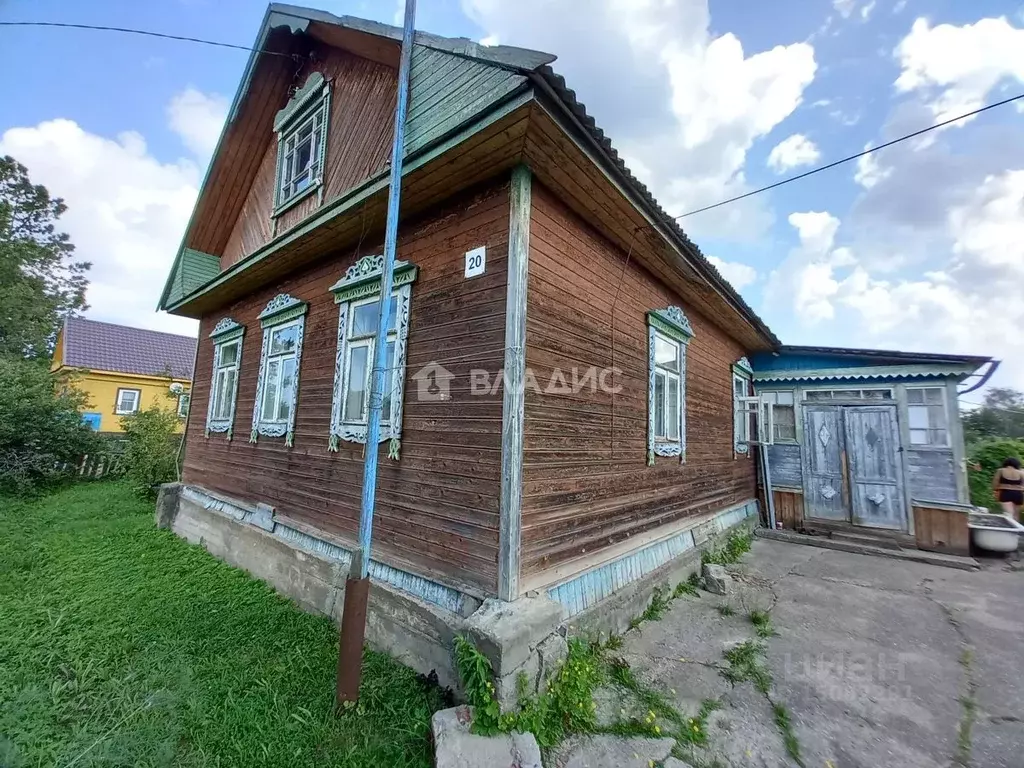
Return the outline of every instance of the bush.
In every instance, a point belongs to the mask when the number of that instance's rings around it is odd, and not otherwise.
[[[52,375],[44,363],[0,355],[0,490],[0,494],[25,495],[40,492],[69,479],[82,456],[104,450],[96,434],[82,422],[79,409],[87,403],[87,397],[74,387],[73,378]]]
[[[968,474],[971,504],[997,510],[998,505],[992,490],[992,478],[1007,457],[1016,457],[1024,460],[1024,441],[1006,438],[996,438],[979,441],[970,447]]]
[[[182,437],[174,433],[181,422],[172,408],[161,408],[157,403],[146,409],[122,418],[122,426],[125,432],[125,447],[123,457],[123,466],[127,482],[134,493],[141,496],[154,496],[157,485],[178,479],[177,456]]]

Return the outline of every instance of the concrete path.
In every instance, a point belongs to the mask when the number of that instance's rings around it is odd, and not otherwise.
[[[1002,561],[989,561],[981,571],[970,572],[757,539],[750,554],[730,569],[735,581],[732,596],[679,597],[659,621],[648,622],[626,635],[619,653],[645,685],[671,698],[681,713],[694,718],[709,700],[721,706],[701,721],[709,738],[706,746],[685,745],[675,753],[693,766],[802,766],[820,768],[941,768],[960,765],[975,768],[1022,768],[1024,764],[1024,575]],[[724,654],[739,646],[760,648],[752,668],[730,662]],[[774,635],[759,639],[749,616],[752,611],[769,611]],[[606,701],[604,707],[626,712],[637,708],[624,690],[616,701]],[[758,690],[756,669],[767,672]]]

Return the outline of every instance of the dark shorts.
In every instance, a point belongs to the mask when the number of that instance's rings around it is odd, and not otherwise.
[[[998,500],[1001,502],[1009,502],[1019,506],[1024,505],[1024,490],[1008,490],[1002,489],[998,491]]]

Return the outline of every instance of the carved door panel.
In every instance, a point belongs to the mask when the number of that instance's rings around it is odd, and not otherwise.
[[[857,525],[900,530],[907,530],[907,521],[898,432],[895,406],[845,407],[844,417],[852,514],[852,522]]]
[[[803,410],[804,440],[804,484],[805,514],[809,517],[847,522],[849,514],[843,491],[843,474],[844,432],[842,428],[842,414],[839,406],[804,405]]]

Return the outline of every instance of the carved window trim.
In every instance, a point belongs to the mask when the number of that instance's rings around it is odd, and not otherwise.
[[[668,456],[679,457],[681,463],[685,462],[686,442],[686,351],[693,334],[692,326],[680,307],[671,306],[664,309],[653,310],[647,313],[649,344],[648,373],[648,421],[647,464],[652,467],[656,456]],[[656,342],[660,338],[678,346],[679,355],[678,418],[678,439],[667,439],[656,436],[655,414],[656,404],[655,394],[657,365],[655,359]]]
[[[219,321],[209,336],[214,344],[214,356],[211,377],[211,384],[205,433],[205,437],[209,438],[212,433],[226,433],[228,441],[232,439],[237,396],[239,374],[241,369],[242,350],[245,328],[232,319],[226,317]],[[229,367],[234,370],[233,386],[231,387],[228,417],[220,418],[215,417],[217,404],[218,378],[223,368],[225,372]],[[234,364],[229,366],[222,366],[221,362],[223,351],[228,345],[237,345],[237,352]]]
[[[274,188],[274,207],[272,215],[276,231],[276,218],[287,210],[315,192],[318,197],[318,204],[323,202],[323,183],[325,175],[331,92],[329,83],[320,72],[312,72],[304,84],[277,114],[274,121],[274,130],[278,137],[278,147]],[[312,125],[310,182],[300,190],[284,194],[285,162],[290,156],[287,146],[308,125]]]
[[[298,400],[305,317],[309,304],[287,294],[279,294],[271,300],[258,317],[263,331],[261,359],[253,415],[250,443],[256,443],[259,435],[270,437],[285,437],[285,446],[292,447],[294,438],[294,426]],[[293,326],[297,329],[295,347],[293,355],[295,363],[294,377],[287,418],[283,420],[263,420],[261,416],[267,384],[271,341],[274,333]]]
[[[731,380],[733,400],[733,427],[734,457],[750,455],[749,447],[752,432],[751,413],[747,405],[751,397],[751,385],[753,374],[752,367],[745,356],[732,365],[732,376]]]
[[[330,289],[339,308],[335,372],[332,399],[332,415],[328,449],[333,452],[338,451],[341,440],[362,444],[366,444],[368,427],[365,420],[345,420],[343,411],[347,393],[349,373],[350,327],[354,307],[371,300],[380,299],[383,255],[372,255],[360,259],[348,269],[343,277]],[[400,448],[412,283],[416,280],[418,268],[407,262],[396,262],[392,275],[393,282],[392,291],[396,315],[395,328],[389,335],[395,342],[395,364],[390,379],[392,388],[390,414],[383,415],[379,442],[390,441],[389,457],[397,461]],[[368,370],[372,365],[372,356],[368,362]],[[373,352],[372,342],[369,346],[371,357]]]

